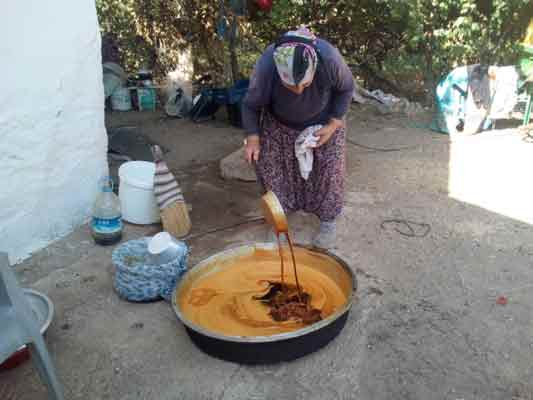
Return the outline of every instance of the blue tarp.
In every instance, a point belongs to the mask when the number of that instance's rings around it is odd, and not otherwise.
[[[520,76],[516,66],[491,66],[476,64],[456,68],[440,81],[436,89],[436,113],[430,128],[439,132],[451,134],[459,133],[466,134],[473,134],[492,128],[494,120],[508,118],[518,100],[517,94],[520,87]]]
[[[448,74],[438,85],[436,89],[436,114],[431,125],[431,129],[444,133],[454,133],[461,120],[464,120],[464,108],[468,86],[469,75],[468,74],[468,67],[464,66],[455,69]]]

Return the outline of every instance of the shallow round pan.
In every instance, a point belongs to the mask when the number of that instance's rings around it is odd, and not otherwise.
[[[337,336],[344,326],[350,309],[354,301],[357,287],[356,279],[352,271],[343,260],[331,253],[298,245],[295,245],[296,259],[299,252],[311,252],[322,258],[326,257],[332,262],[319,268],[337,283],[347,296],[346,304],[330,316],[316,323],[292,332],[266,336],[229,336],[208,330],[188,320],[181,311],[179,299],[193,286],[194,282],[231,264],[231,260],[252,255],[256,250],[278,252],[277,246],[271,242],[261,244],[245,245],[218,253],[206,259],[190,269],[176,287],[172,297],[172,306],[178,318],[184,325],[192,341],[203,351],[215,357],[234,362],[249,364],[258,364],[273,363],[292,360],[317,350],[324,346]]]
[[[44,334],[51,323],[53,316],[54,312],[54,308],[53,304],[49,298],[44,294],[32,289],[24,288],[24,293],[29,304],[34,314],[41,332],[39,333]]]

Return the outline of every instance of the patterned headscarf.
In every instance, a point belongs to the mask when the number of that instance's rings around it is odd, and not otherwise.
[[[301,27],[297,30],[287,32],[283,38],[287,41],[278,46],[275,50],[273,56],[278,73],[283,82],[291,86],[308,83],[313,80],[318,64],[318,56],[315,48],[311,45],[298,41],[299,38],[316,42],[316,37],[310,30],[305,27]],[[294,36],[294,41],[290,40]]]

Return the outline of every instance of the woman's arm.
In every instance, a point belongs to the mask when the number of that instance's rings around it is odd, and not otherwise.
[[[242,105],[242,117],[243,127],[247,136],[256,135],[260,135],[260,118],[262,109],[270,104],[272,87],[273,74],[276,73],[272,54],[273,48],[269,47],[258,60],[250,79],[250,84]]]

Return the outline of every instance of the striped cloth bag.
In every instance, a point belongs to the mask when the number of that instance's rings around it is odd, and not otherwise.
[[[163,152],[159,146],[155,145],[151,147],[155,163],[154,186],[154,194],[160,210],[164,230],[168,232],[178,239],[188,234],[191,228],[191,223],[186,203],[181,189],[176,179],[169,169],[163,158]]]

